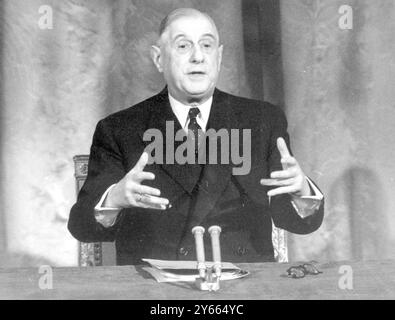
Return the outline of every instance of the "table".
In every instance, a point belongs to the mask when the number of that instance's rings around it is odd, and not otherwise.
[[[224,300],[267,299],[395,299],[395,261],[386,260],[384,261],[367,261],[363,262],[351,261],[319,263],[318,267],[323,273],[315,276],[309,275],[301,279],[293,279],[286,277],[286,270],[292,264],[267,263],[237,264],[243,269],[250,271],[250,275],[242,279],[221,282],[221,289],[217,292],[198,291],[191,283],[158,283],[153,279],[139,266],[83,267],[60,267],[52,269],[53,281],[53,289],[44,290],[39,288],[40,277],[50,275],[46,273],[39,274],[39,268],[0,269],[0,299],[134,299],[139,300],[152,299],[156,300],[169,299],[173,300],[184,299]],[[345,271],[349,275],[352,270],[352,290],[348,289],[341,285]]]

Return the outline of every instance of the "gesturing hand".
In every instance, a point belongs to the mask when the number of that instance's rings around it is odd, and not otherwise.
[[[107,207],[123,208],[134,207],[148,208],[152,209],[165,210],[169,204],[169,199],[159,197],[161,193],[159,189],[140,184],[145,180],[154,180],[156,176],[152,173],[143,171],[148,161],[148,154],[144,152],[136,164],[110,191],[105,201],[104,205]]]
[[[306,178],[296,159],[290,155],[286,144],[283,138],[277,138],[277,147],[280,153],[283,170],[279,171],[275,171],[270,174],[271,179],[261,179],[260,184],[266,186],[275,186],[278,187],[271,190],[266,194],[269,196],[273,196],[281,194],[290,193],[294,195],[301,196],[306,196],[310,195],[310,189]]]

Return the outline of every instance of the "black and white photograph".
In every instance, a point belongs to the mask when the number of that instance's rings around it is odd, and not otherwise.
[[[141,319],[226,317],[250,319],[248,300],[395,300],[395,0],[0,0],[0,300],[124,300],[145,302]]]

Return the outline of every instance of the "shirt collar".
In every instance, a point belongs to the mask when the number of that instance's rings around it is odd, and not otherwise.
[[[174,98],[169,94],[169,101],[173,112],[176,116],[179,122],[184,130],[187,126],[189,109],[193,106],[185,105]],[[196,106],[200,109],[200,114],[198,115],[197,120],[205,131],[210,113],[213,98],[212,96],[203,103]]]

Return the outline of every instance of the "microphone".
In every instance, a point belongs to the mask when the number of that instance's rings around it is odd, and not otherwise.
[[[220,277],[221,273],[221,255],[220,242],[219,237],[221,232],[221,228],[218,226],[212,226],[207,230],[210,234],[211,238],[212,249],[213,259],[214,263],[213,268],[218,279]]]
[[[199,226],[195,226],[192,230],[192,234],[194,235],[195,241],[196,250],[197,262],[197,267],[199,271],[199,275],[201,278],[205,278],[206,267],[205,260],[205,255],[204,246],[203,235],[205,231],[204,227]]]

